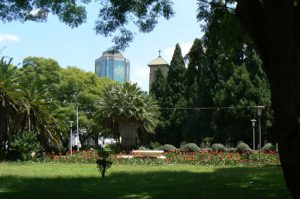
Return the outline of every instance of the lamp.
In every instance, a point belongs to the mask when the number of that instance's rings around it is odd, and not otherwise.
[[[258,120],[259,134],[259,161],[261,161],[261,121],[262,111],[264,108],[264,106],[257,106],[256,109],[257,107],[258,115]]]
[[[252,124],[252,128],[253,138],[253,150],[255,150],[255,126],[256,120],[254,119],[251,120]]]
[[[70,155],[72,155],[72,127],[73,121],[70,121]]]

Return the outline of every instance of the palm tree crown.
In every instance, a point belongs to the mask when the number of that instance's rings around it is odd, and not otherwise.
[[[98,101],[98,107],[97,116],[111,121],[113,120],[117,122],[119,127],[119,131],[122,141],[122,145],[126,147],[132,147],[136,145],[136,141],[138,137],[136,132],[139,130],[144,133],[153,133],[158,122],[159,109],[157,103],[154,98],[148,95],[137,87],[137,84],[131,84],[127,82],[121,85],[115,85],[107,87],[104,92],[102,97]]]

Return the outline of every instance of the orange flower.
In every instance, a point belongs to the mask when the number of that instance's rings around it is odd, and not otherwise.
[[[229,159],[230,161],[231,157],[228,153],[226,157],[228,161]]]
[[[59,160],[59,156],[55,155],[54,156],[54,160],[58,161]]]

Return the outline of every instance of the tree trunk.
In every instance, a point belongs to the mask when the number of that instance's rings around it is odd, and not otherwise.
[[[264,46],[264,50],[262,55],[265,66],[266,72],[270,81],[272,97],[272,105],[274,112],[275,132],[276,130],[278,141],[280,158],[287,186],[290,191],[293,198],[300,198],[300,171],[299,167],[300,157],[299,153],[300,145],[300,61],[300,31],[296,29],[298,25],[295,22],[295,13],[293,13],[293,6],[286,2],[271,4],[267,13],[266,24],[268,28],[266,31],[266,39],[267,41]]]
[[[2,103],[0,105],[1,106],[0,109],[0,162],[6,155],[6,145],[8,140],[9,124],[9,118],[10,118],[8,114],[7,115],[8,111],[6,108],[5,103],[3,100]]]
[[[137,144],[137,124],[135,121],[131,121],[125,120],[119,122],[119,130],[121,138],[121,146],[128,150],[129,150],[136,146]]]
[[[289,51],[292,55],[284,57],[279,55],[279,52],[273,52],[274,60],[270,61],[275,70],[268,74],[270,80],[272,96],[272,106],[274,110],[274,123],[279,145],[279,151],[281,162],[287,185],[294,199],[295,198],[300,198],[300,168],[299,170],[300,156],[299,152],[300,146],[300,83],[300,71],[299,73],[300,65],[300,51],[297,53]],[[281,49],[280,53],[284,53]],[[286,57],[292,58],[290,60]]]
[[[250,34],[256,44],[264,64],[264,69],[270,82],[272,98],[272,107],[274,111],[274,123],[278,141],[280,159],[287,186],[290,191],[293,198],[300,198],[300,168],[299,170],[300,155],[299,151],[300,147],[300,28],[299,24],[300,14],[300,9],[294,3],[294,1],[282,0],[266,0],[262,1],[258,0],[239,0],[236,13],[242,24]]]
[[[300,147],[300,96],[299,98],[300,90],[299,82],[300,80],[300,75],[299,71],[300,67],[300,52],[297,58],[294,54],[294,62],[283,57],[281,59],[275,57],[279,54],[274,52],[274,60],[271,61],[274,71],[269,73],[272,96],[272,106],[274,110],[274,123],[279,145],[279,151],[282,167],[286,181],[287,186],[292,194],[293,198],[300,198],[300,171],[299,167],[300,159],[299,151]]]

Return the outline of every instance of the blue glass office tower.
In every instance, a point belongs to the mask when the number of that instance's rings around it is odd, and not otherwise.
[[[95,62],[95,73],[100,77],[107,77],[111,79],[119,82],[122,83],[129,81],[130,75],[130,63],[128,59],[124,58],[124,56],[119,52],[105,51],[100,58],[96,59]]]

